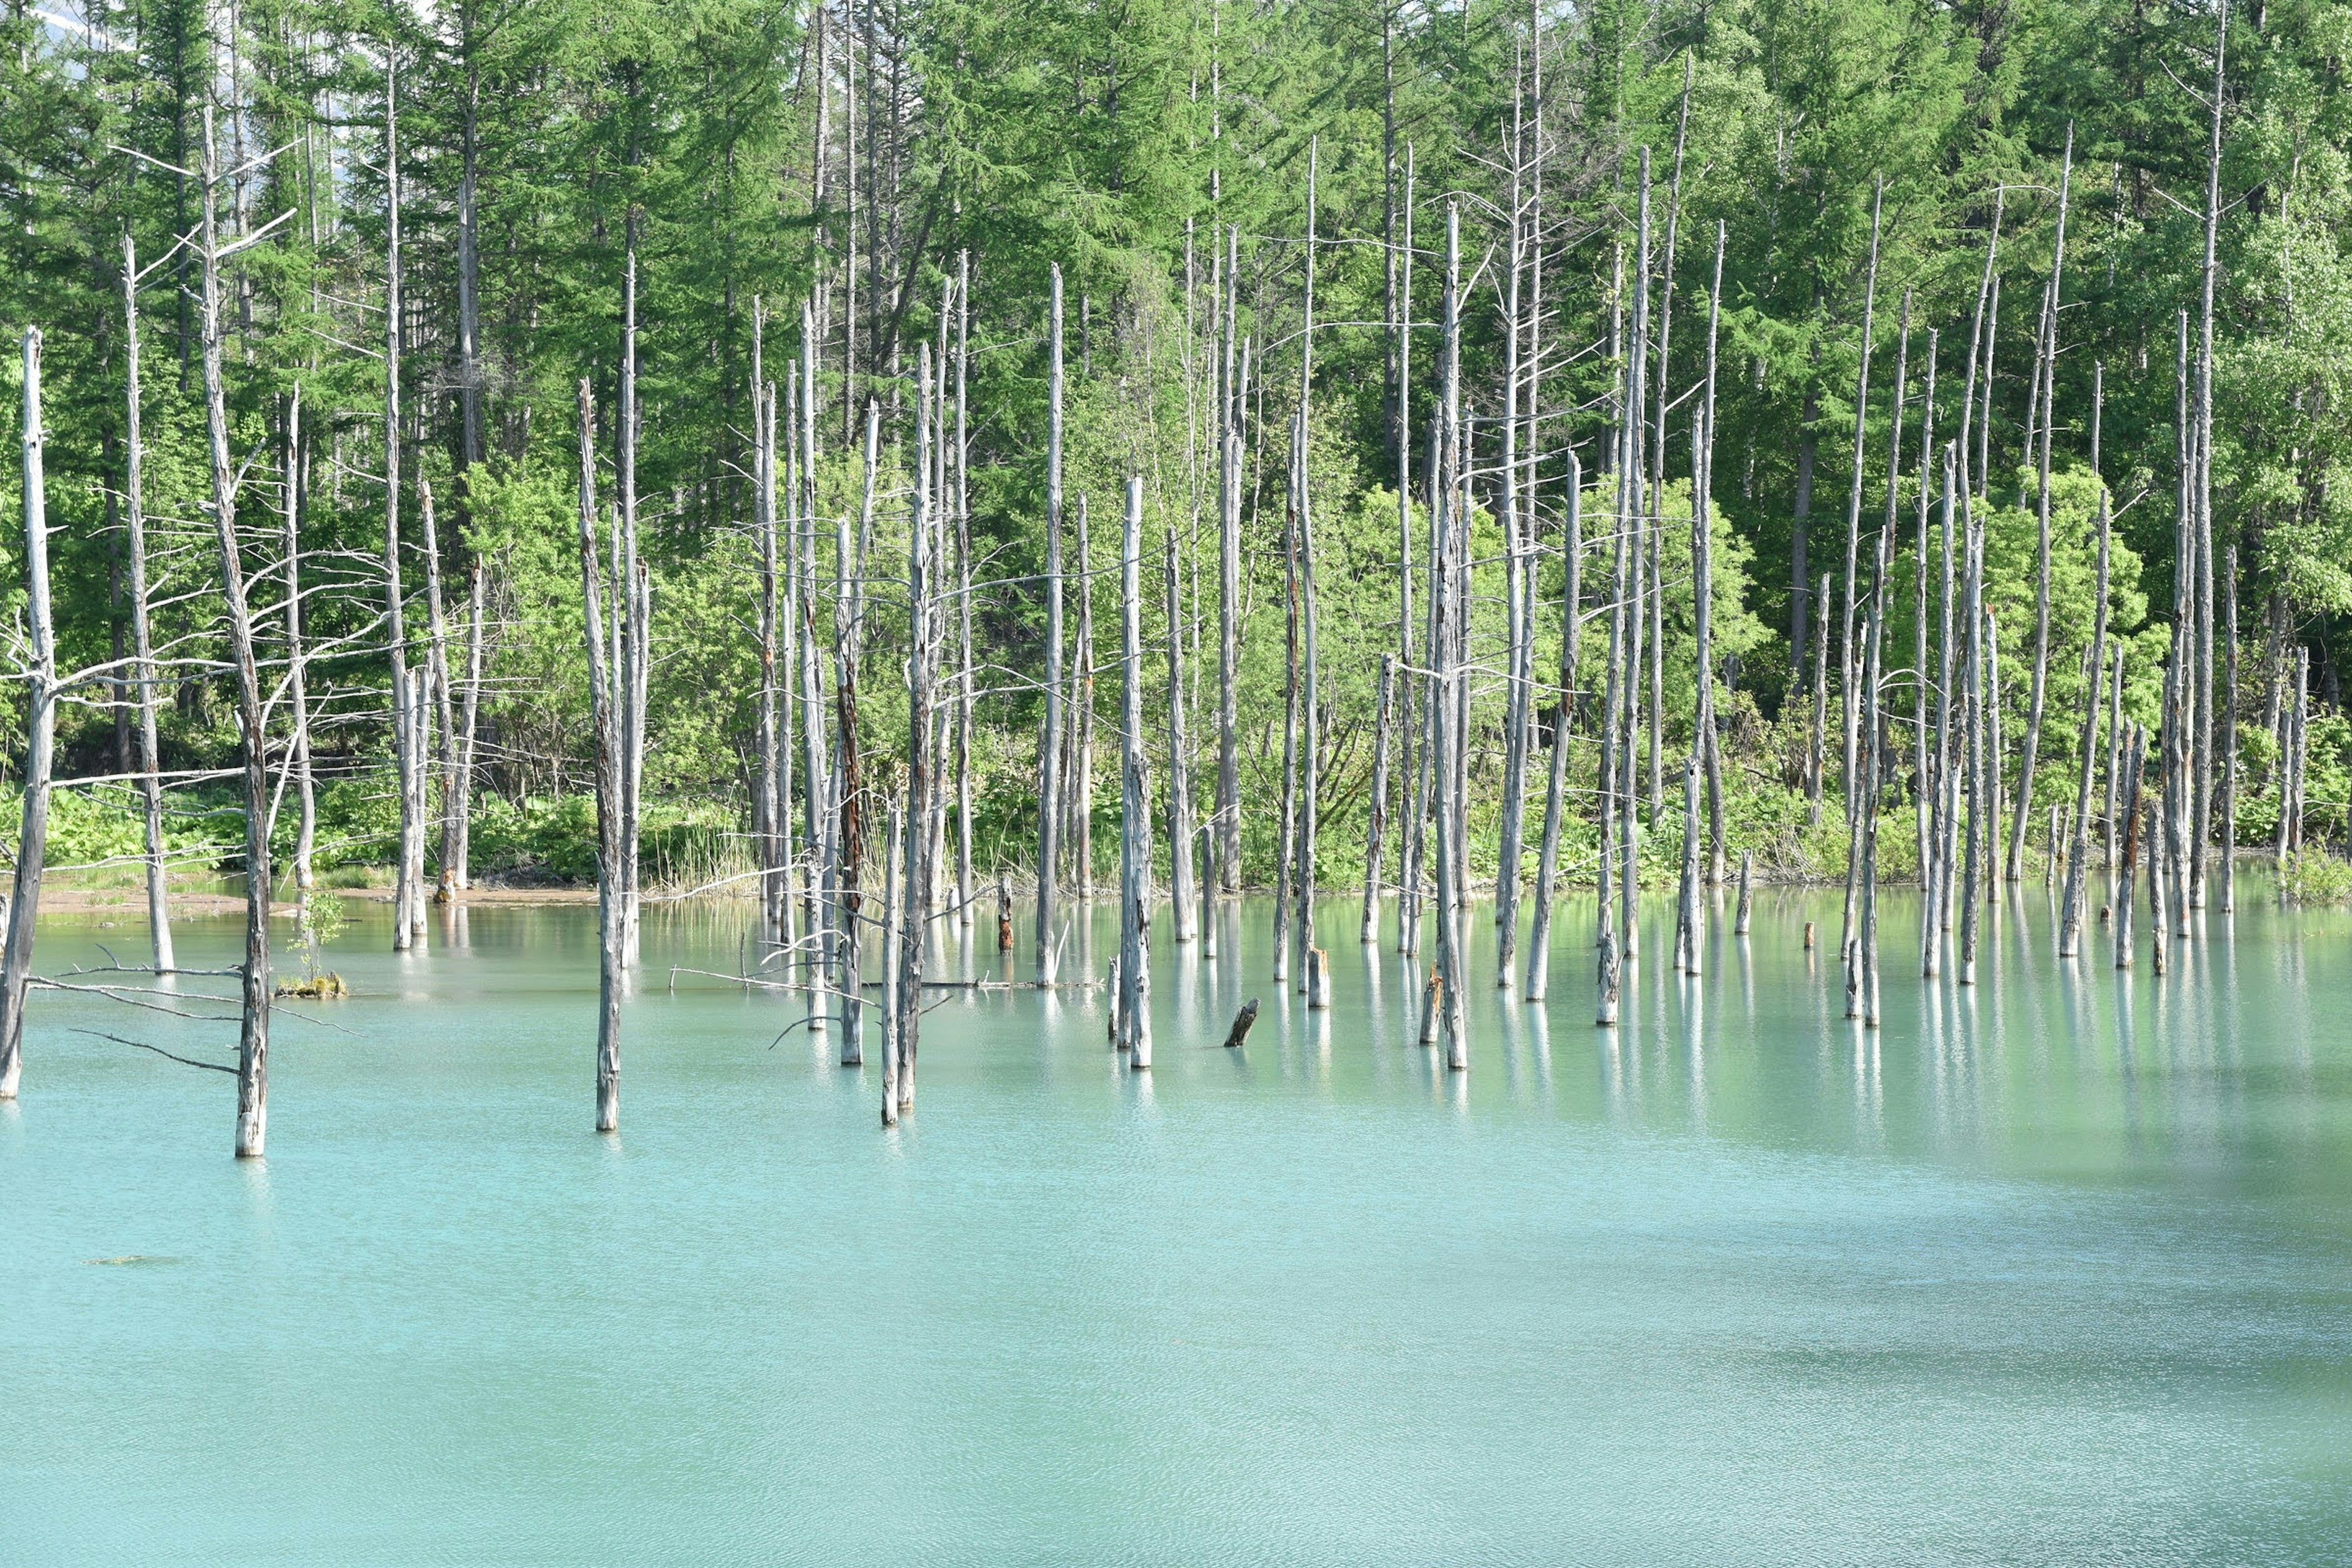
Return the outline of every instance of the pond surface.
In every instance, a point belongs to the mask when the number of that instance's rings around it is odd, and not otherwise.
[[[895,1132],[878,1127],[879,1052],[843,1070],[835,1040],[783,1030],[800,1004],[667,968],[732,970],[748,905],[648,910],[644,990],[626,1007],[621,1136],[592,1134],[593,910],[484,906],[416,960],[389,953],[381,906],[359,906],[331,960],[362,995],[301,1009],[348,1032],[283,1021],[273,1063],[268,1163],[232,1161],[233,1083],[75,1027],[223,1060],[229,1031],[53,992],[35,999],[21,1102],[0,1110],[0,1561],[11,1563],[1344,1564],[2347,1562],[2352,1549],[2352,920],[2277,912],[2257,889],[2166,977],[2052,958],[2048,902],[2035,888],[2003,918],[1972,992],[1916,979],[1914,905],[1888,897],[1885,1027],[1866,1037],[1843,1018],[1834,895],[1761,894],[1749,940],[1717,921],[1698,981],[1671,972],[1668,911],[1654,909],[1624,1028],[1592,1027],[1586,898],[1565,921],[1548,1009],[1474,993],[1472,1068],[1454,1075],[1415,1042],[1413,976],[1332,904],[1337,1006],[1310,1016],[1269,980],[1268,905],[1229,911],[1220,960],[1157,951],[1154,1071],[1121,1071],[1098,994],[944,993],[924,1024],[919,1109]],[[136,915],[44,924],[43,972],[144,948]],[[230,963],[236,924],[183,926],[183,963]],[[1219,1047],[1234,1007],[1255,994],[1265,1009],[1244,1051]],[[1101,904],[1081,963],[1115,952],[1115,908]],[[1491,923],[1479,910],[1477,973],[1491,973]]]

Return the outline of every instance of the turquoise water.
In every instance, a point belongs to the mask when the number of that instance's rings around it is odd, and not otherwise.
[[[1763,894],[1748,942],[1717,923],[1701,980],[1672,973],[1660,909],[1622,1030],[1595,1030],[1580,908],[1545,1010],[1475,994],[1472,1070],[1450,1075],[1412,1039],[1411,976],[1332,906],[1338,1005],[1310,1016],[1269,982],[1265,905],[1244,905],[1214,963],[1159,954],[1154,1071],[1120,1071],[1097,995],[945,994],[925,1022],[919,1110],[895,1132],[877,1126],[878,1068],[839,1069],[835,1041],[779,1031],[799,1006],[667,968],[733,968],[737,909],[650,912],[644,991],[626,1008],[622,1135],[592,1134],[593,910],[482,908],[421,962],[386,952],[381,910],[360,910],[333,962],[366,994],[281,1025],[266,1164],[232,1161],[233,1080],[70,1029],[89,1026],[223,1060],[226,1031],[51,993],[37,999],[21,1102],[0,1111],[0,1562],[10,1563],[2325,1563],[2352,1553],[2352,921],[2250,905],[2168,977],[2055,963],[2039,889],[2004,919],[1974,994],[1914,978],[1908,909],[1889,910],[1885,1027],[1867,1038],[1844,1021],[1834,955],[1802,952],[1803,921],[1835,933],[1835,898]],[[138,929],[46,923],[44,971],[142,945]],[[235,924],[184,927],[184,963],[229,963]],[[1218,1048],[1234,1007],[1266,1001],[1245,1051]],[[1106,906],[1089,956],[1115,949]]]

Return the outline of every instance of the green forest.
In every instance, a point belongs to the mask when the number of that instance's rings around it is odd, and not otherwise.
[[[1644,874],[1674,878],[1686,770],[1705,775],[1713,878],[1846,876],[1859,802],[1891,825],[1877,876],[1916,875],[1965,668],[1982,673],[1983,805],[2014,879],[2087,834],[2113,855],[2132,728],[2157,731],[2180,832],[2293,856],[2346,840],[2352,761],[2336,655],[2352,626],[2352,498],[2338,383],[2352,363],[2350,6],[2087,0],[1394,5],[749,0],[17,0],[0,20],[0,318],[38,333],[58,694],[51,868],[238,863],[245,721],[217,550],[219,445],[254,626],[274,842],[329,885],[391,877],[408,820],[428,881],[593,881],[598,767],[580,544],[583,441],[597,493],[586,514],[644,563],[643,613],[604,640],[644,668],[631,820],[653,886],[723,886],[871,838],[920,758],[940,882],[1028,884],[1050,838],[1078,885],[1116,879],[1132,714],[1161,887],[1361,886],[1375,817],[1388,821],[1382,889],[1424,874],[1411,845],[1444,805],[1429,691],[1458,689],[1459,875],[1515,888],[1534,865],[1555,750],[1565,779],[1559,875],[1591,882],[1613,799],[1642,822]],[[38,668],[20,529],[5,563],[19,666],[0,733],[16,788]],[[1459,555],[1448,653],[1432,644],[1430,552]],[[1980,551],[1981,654],[1952,616]],[[1129,477],[1139,477],[1139,550],[1122,545]],[[206,351],[219,362],[220,440],[208,420]]]

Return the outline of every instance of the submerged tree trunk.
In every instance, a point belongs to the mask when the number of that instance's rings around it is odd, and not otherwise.
[[[385,89],[383,151],[387,208],[384,383],[385,395],[383,462],[386,502],[383,561],[386,597],[386,640],[399,820],[395,854],[393,946],[397,952],[412,949],[422,918],[420,890],[412,880],[411,868],[421,857],[423,827],[411,784],[420,760],[411,754],[415,722],[410,712],[400,548],[401,462],[403,433],[401,361],[405,341],[401,247],[401,183],[397,132],[396,81],[388,65]]]
[[[24,1012],[30,978],[45,856],[58,690],[48,579],[41,364],[43,337],[39,329],[27,327],[22,338],[23,372],[22,478],[27,599],[26,612],[31,641],[22,818],[12,893],[8,904],[4,970],[0,970],[0,1100],[16,1098],[21,1079]]]
[[[1151,1067],[1151,1035],[1149,1013],[1150,971],[1147,890],[1150,854],[1150,816],[1142,733],[1142,650],[1140,617],[1142,479],[1130,476],[1126,484],[1121,563],[1123,701],[1122,739],[1121,923],[1118,987],[1118,1040],[1135,1070]]]
[[[617,868],[620,835],[619,786],[614,684],[618,672],[607,668],[607,651],[612,637],[600,594],[599,550],[595,535],[594,421],[590,381],[584,376],[577,383],[578,454],[578,543],[581,565],[598,823],[599,1002],[595,1081],[595,1131],[617,1131],[620,1064],[620,1003],[625,980],[621,942],[620,887]]]
[[[1552,731],[1544,825],[1539,847],[1534,914],[1530,937],[1525,995],[1528,1002],[1543,1002],[1547,994],[1552,908],[1559,872],[1561,835],[1565,826],[1567,771],[1577,696],[1577,654],[1580,631],[1581,503],[1581,468],[1572,449],[1567,456],[1567,512],[1563,542],[1562,642],[1558,688],[1558,706]]]
[[[236,481],[232,467],[222,363],[223,352],[215,190],[219,182],[212,115],[206,110],[205,132],[201,320],[213,519],[221,570],[231,660],[236,672],[245,817],[246,931],[241,982],[237,1112],[235,1150],[238,1158],[259,1158],[266,1151],[268,1032],[272,993],[268,921],[272,881],[265,707],[236,522]]]
[[[2036,614],[2033,660],[2016,798],[2006,856],[2005,877],[2011,882],[2021,880],[2026,832],[2032,802],[2032,784],[2044,711],[2049,654],[2051,592],[2051,472],[2058,317],[2071,180],[2073,134],[2070,123],[2061,184],[2055,240],[2044,315],[2045,325],[2036,367],[2042,412],[2039,434],[2038,464]],[[2053,843],[2049,851],[2054,858],[2059,847]]]
[[[153,966],[160,975],[176,968],[168,903],[168,865],[163,830],[156,706],[158,675],[153,656],[143,489],[143,445],[136,282],[138,275],[134,245],[126,232],[123,258],[126,384],[126,433],[125,509],[130,597],[132,619],[133,680],[137,689],[137,764],[142,799],[145,878]]]
[[[2093,630],[2086,656],[2088,659],[2074,818],[2067,846],[2067,864],[2060,921],[2059,956],[2070,957],[2077,953],[2083,922],[2088,838],[2087,831],[2095,761],[2098,717],[2103,693],[2103,661],[2108,617],[2111,531],[2108,497],[2102,482],[2097,501],[2098,552]],[[2103,366],[2095,366],[2091,464],[2095,479],[2098,473],[2103,398]],[[2045,493],[2043,513],[2046,518],[2046,471],[2048,443],[2043,441]],[[2052,853],[2054,859],[2058,847],[2053,840]]]
[[[1057,263],[1052,269],[1050,314],[1049,406],[1046,510],[1046,667],[1044,677],[1045,722],[1040,754],[1039,842],[1037,854],[1036,977],[1041,984],[1051,984],[1055,976],[1055,891],[1061,796],[1060,757],[1062,732],[1063,595],[1062,590],[1063,299],[1062,273]]]

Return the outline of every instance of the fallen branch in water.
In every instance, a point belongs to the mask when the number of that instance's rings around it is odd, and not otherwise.
[[[233,1065],[215,1064],[179,1056],[146,1043],[88,1028],[75,1028],[73,1032],[88,1035],[152,1052],[173,1061],[196,1068],[226,1073],[235,1076],[238,1069]]]

